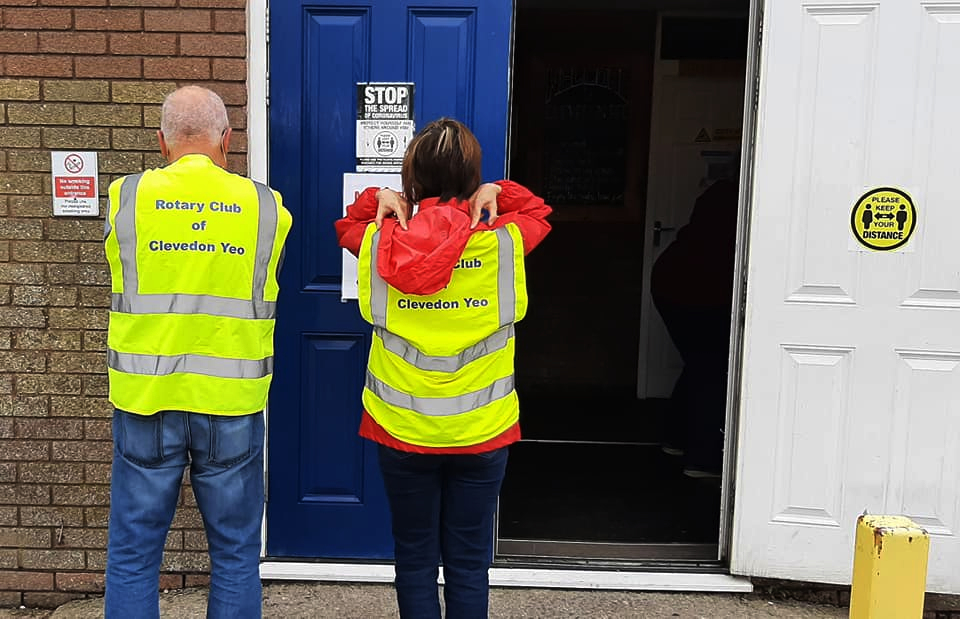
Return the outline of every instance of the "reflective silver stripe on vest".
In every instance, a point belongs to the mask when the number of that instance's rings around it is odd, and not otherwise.
[[[120,202],[116,217],[116,231],[123,273],[123,293],[112,294],[111,310],[117,312],[135,314],[167,313],[176,314],[201,314],[247,319],[274,319],[276,311],[276,303],[264,301],[264,291],[278,223],[277,204],[272,192],[264,185],[254,181],[258,196],[259,217],[254,268],[252,296],[251,300],[220,297],[209,295],[171,294],[139,294],[136,254],[137,244],[136,217],[136,192],[142,173],[126,177],[120,189]]]
[[[380,327],[374,327],[374,332],[383,342],[385,349],[402,358],[408,363],[421,370],[453,373],[464,367],[471,362],[489,354],[500,351],[506,347],[510,338],[514,337],[515,331],[513,325],[509,325],[476,344],[453,356],[431,356],[424,353],[404,339]]]
[[[214,377],[244,379],[255,379],[270,375],[273,370],[273,356],[258,360],[232,359],[190,354],[167,356],[127,353],[121,353],[111,349],[108,353],[108,366],[117,371],[129,374],[160,376],[181,373],[199,374]]]
[[[132,295],[124,293],[112,293],[111,311],[134,314],[151,314],[160,313],[183,314],[201,314],[250,319],[268,319],[274,317],[276,302],[252,302],[248,300],[220,297],[208,295],[170,294]]]
[[[378,275],[378,248],[380,237],[380,232],[379,230],[374,233],[372,238],[370,264],[370,292],[371,314],[374,325],[385,327],[388,298],[388,288],[386,282]]]
[[[377,397],[388,404],[413,411],[428,416],[447,416],[467,413],[489,404],[510,394],[514,388],[514,379],[513,375],[498,380],[483,389],[459,396],[446,398],[428,398],[418,397],[403,393],[391,387],[374,376],[368,370],[366,378],[366,387]]]
[[[514,240],[506,228],[497,228],[496,233],[498,237],[498,300],[499,322],[501,328],[515,322],[516,314],[515,272],[514,253]]]

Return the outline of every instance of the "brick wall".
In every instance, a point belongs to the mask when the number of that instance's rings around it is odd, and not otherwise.
[[[105,352],[109,278],[102,247],[104,198],[97,218],[52,217],[50,150],[98,150],[101,197],[116,177],[162,164],[155,137],[163,97],[178,85],[197,82],[215,89],[226,102],[234,131],[230,169],[246,173],[246,75],[245,0],[0,0],[0,605],[52,606],[103,589],[111,452],[110,406],[106,399]],[[168,539],[162,586],[172,588],[203,582],[207,562],[201,521],[187,488]]]

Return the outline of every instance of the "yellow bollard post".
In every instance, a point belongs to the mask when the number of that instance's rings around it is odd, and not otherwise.
[[[849,619],[921,619],[923,612],[929,545],[928,533],[907,518],[900,516],[864,515],[858,519],[856,534],[853,580]]]

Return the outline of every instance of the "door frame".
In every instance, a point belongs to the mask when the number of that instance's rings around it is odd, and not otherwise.
[[[493,586],[672,591],[752,592],[753,586],[748,578],[718,572],[716,567],[676,569],[669,564],[656,571],[649,566],[632,571],[623,563],[603,562],[588,570],[520,564],[515,567],[495,567],[490,569],[490,581]],[[748,48],[737,243],[735,299],[742,299],[733,310],[726,422],[728,429],[739,427],[739,399],[742,370],[743,300],[746,288],[748,224],[752,198],[753,160],[756,125],[756,91],[758,86],[760,33],[763,0],[750,0]],[[269,176],[269,73],[269,0],[247,0],[247,160],[249,177],[267,183]],[[393,564],[378,562],[356,562],[266,561],[266,509],[260,530],[262,543],[260,573],[262,579],[356,582],[393,582]],[[727,431],[725,438],[725,448],[718,557],[724,564],[728,563],[732,532],[733,491],[735,486],[737,432]],[[265,412],[267,435],[264,450],[264,468],[265,482],[269,479],[268,462],[269,438],[269,404]],[[512,116],[513,48],[511,51],[509,112]],[[512,138],[509,122],[507,140]],[[267,495],[269,501],[269,486],[265,485]]]
[[[759,90],[764,0],[749,0],[748,35],[741,148],[740,176],[733,295],[728,363],[728,375],[724,441],[724,456],[721,474],[722,484],[718,559],[728,566],[733,537],[733,511],[739,458],[738,447],[740,428],[741,391],[743,372],[743,345],[745,326],[748,257],[751,212],[753,207],[754,172]]]

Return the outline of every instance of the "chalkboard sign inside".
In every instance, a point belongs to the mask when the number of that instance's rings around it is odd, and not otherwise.
[[[548,71],[546,96],[544,102],[544,197],[548,204],[558,206],[571,205],[623,206],[626,177],[626,158],[629,103],[627,89],[629,78],[627,69],[614,67],[552,69]]]

